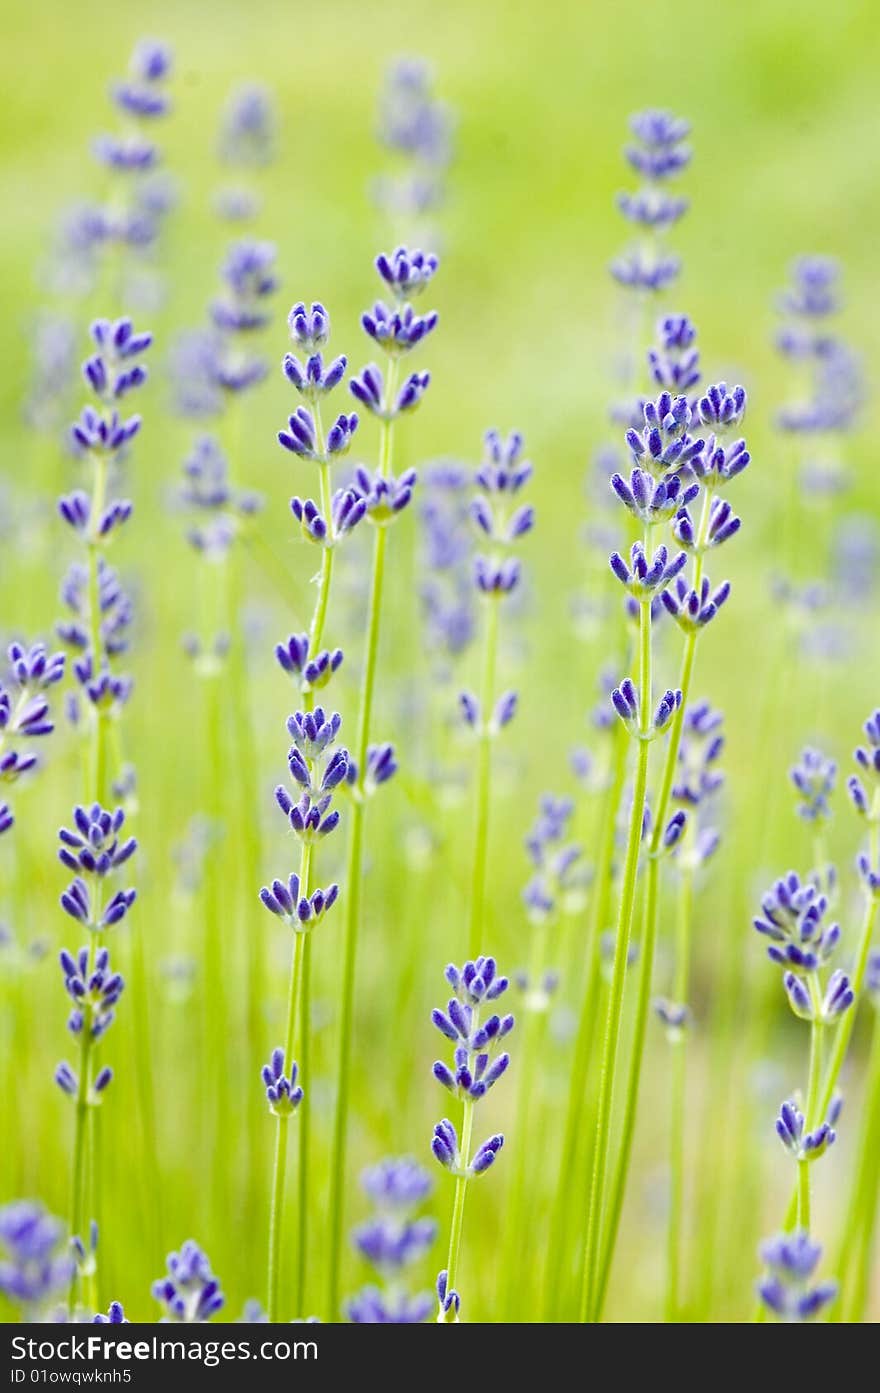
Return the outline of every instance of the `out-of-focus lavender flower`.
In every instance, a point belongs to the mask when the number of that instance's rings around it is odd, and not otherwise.
[[[396,159],[397,169],[374,182],[376,200],[392,218],[415,219],[436,208],[444,197],[445,173],[452,159],[452,120],[449,108],[435,97],[430,66],[419,58],[399,58],[389,66],[380,98],[378,138]]]
[[[129,1323],[124,1313],[124,1309],[121,1303],[117,1301],[111,1301],[107,1313],[99,1313],[94,1316],[93,1323]]]
[[[40,1203],[28,1200],[17,1200],[0,1208],[0,1292],[28,1318],[37,1318],[48,1303],[67,1287],[73,1274],[74,1266],[72,1259],[63,1249],[64,1232],[62,1223],[48,1214]]]
[[[468,571],[471,548],[466,522],[468,515],[465,493],[468,477],[466,468],[451,460],[428,466],[423,475],[423,500],[420,512],[422,531],[421,559],[423,572],[426,576],[421,592],[426,631],[425,637],[427,650],[433,656],[456,657],[470,644],[474,631],[472,595]]]
[[[630,166],[644,181],[636,192],[619,194],[617,202],[620,212],[642,232],[642,241],[625,252],[611,264],[611,273],[617,282],[630,289],[656,293],[666,289],[678,276],[680,261],[664,251],[660,240],[663,234],[683,216],[688,206],[687,200],[668,191],[665,183],[682,172],[689,162],[691,151],[686,143],[690,128],[687,122],[664,111],[648,110],[631,117],[630,126],[636,141],[628,146],[625,153]]]
[[[162,1321],[196,1323],[205,1323],[223,1307],[224,1299],[219,1282],[212,1272],[208,1257],[193,1239],[182,1243],[180,1251],[169,1253],[167,1260],[167,1275],[153,1283],[152,1294],[165,1311]]]
[[[231,244],[221,271],[222,293],[211,305],[211,316],[215,325],[221,332],[235,334],[263,328],[268,322],[268,299],[278,287],[274,266],[276,252],[273,243],[243,240]]]
[[[374,1215],[354,1230],[353,1241],[356,1248],[381,1278],[384,1287],[368,1286],[350,1300],[347,1308],[350,1319],[356,1323],[416,1323],[426,1319],[434,1304],[430,1293],[409,1294],[401,1286],[404,1270],[423,1258],[435,1241],[437,1228],[434,1220],[417,1216],[416,1210],[432,1190],[432,1183],[425,1170],[410,1158],[389,1158],[363,1173],[362,1185],[374,1205]]]
[[[538,816],[524,842],[535,871],[521,895],[531,918],[538,924],[561,912],[570,912],[582,907],[587,877],[582,848],[577,844],[567,841],[568,827],[574,808],[573,801],[545,794],[540,798]],[[527,985],[530,1006],[545,1009],[548,1003],[544,1000],[540,982]]]
[[[28,332],[28,339],[31,357],[31,378],[24,407],[25,418],[30,426],[41,431],[52,431],[59,429],[67,409],[69,396],[75,377],[77,343],[75,326],[63,315],[52,312],[43,312],[36,317]]]
[[[648,349],[648,364],[653,380],[658,387],[676,396],[686,393],[698,385],[701,375],[699,350],[696,346],[697,330],[687,315],[669,315],[660,319],[657,327],[656,346]]]
[[[798,815],[805,820],[811,822],[827,821],[831,817],[830,798],[834,790],[837,772],[836,762],[828,758],[818,749],[805,747],[798,762],[790,771],[790,778],[800,798],[797,808]]]
[[[876,709],[866,720],[863,727],[867,742],[857,747],[853,755],[859,768],[859,774],[851,776],[847,782],[847,789],[856,811],[870,823],[877,823],[880,819],[880,709]]]
[[[799,1323],[815,1319],[837,1294],[837,1285],[833,1282],[810,1285],[823,1250],[804,1231],[791,1234],[782,1234],[762,1244],[760,1254],[768,1274],[759,1281],[757,1288],[761,1301],[768,1311],[782,1322]]]
[[[193,447],[183,464],[184,483],[179,495],[179,503],[199,519],[187,532],[187,539],[196,550],[211,559],[223,557],[240,534],[244,525],[261,508],[262,500],[252,492],[235,489],[230,483],[228,462],[215,436],[203,435],[195,440]]]
[[[248,169],[267,165],[274,158],[277,132],[277,119],[273,99],[267,88],[257,83],[247,83],[234,90],[228,98],[222,117],[219,146],[220,158],[228,166]]]
[[[7,649],[8,672],[0,678],[0,785],[14,783],[37,766],[37,758],[33,753],[21,747],[23,742],[46,737],[54,731],[54,725],[47,693],[64,675],[65,659],[62,653],[50,654],[43,643],[28,646],[14,641]],[[0,809],[0,836],[13,825],[13,814],[5,802]]]

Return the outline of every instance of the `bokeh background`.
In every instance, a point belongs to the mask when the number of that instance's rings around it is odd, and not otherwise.
[[[205,795],[198,693],[179,641],[195,620],[195,563],[172,499],[193,428],[173,416],[162,358],[176,328],[202,322],[230,232],[213,213],[218,113],[232,85],[253,78],[272,89],[279,111],[278,160],[265,172],[257,233],[276,242],[283,287],[266,351],[276,361],[286,349],[285,312],[294,299],[324,299],[353,367],[369,359],[357,315],[375,295],[371,258],[397,236],[369,189],[388,162],[375,137],[377,103],[386,64],[401,52],[425,56],[457,121],[446,203],[435,217],[444,261],[434,297],[442,324],[421,358],[435,379],[422,411],[400,431],[400,462],[448,456],[475,462],[486,426],[523,429],[534,464],[538,528],[526,548],[527,600],[507,626],[502,668],[522,703],[500,756],[490,855],[492,937],[506,966],[527,960],[529,931],[519,897],[529,869],[521,846],[542,791],[571,792],[568,750],[586,741],[600,668],[620,661],[620,645],[576,617],[606,561],[586,539],[589,460],[606,439],[621,307],[606,264],[626,238],[613,198],[629,181],[620,156],[629,112],[666,105],[693,121],[694,162],[682,185],[693,205],[674,237],[685,269],[667,305],[696,319],[706,373],[747,385],[752,465],[736,493],[744,531],[722,560],[735,594],[699,653],[696,689],[725,710],[728,740],[723,848],[698,903],[692,1146],[712,1168],[709,1198],[695,1165],[690,1199],[717,1212],[711,1242],[692,1245],[693,1282],[709,1282],[715,1319],[748,1313],[758,1237],[775,1227],[791,1173],[771,1130],[777,1100],[802,1076],[804,1041],[749,924],[758,895],[775,873],[810,866],[810,835],[795,818],[786,772],[807,740],[847,763],[863,717],[878,700],[877,587],[835,620],[839,643],[804,645],[801,620],[773,597],[775,572],[805,582],[823,574],[847,518],[879,526],[873,393],[846,451],[852,487],[832,504],[817,504],[794,487],[795,450],[773,427],[774,410],[793,393],[791,367],[773,350],[774,298],[796,253],[830,253],[842,262],[846,303],[840,327],[873,378],[880,342],[877,268],[880,15],[872,4],[706,3],[444,4],[161,3],[71,4],[7,5],[3,49],[0,400],[0,630],[34,637],[51,633],[68,543],[54,517],[54,495],[75,482],[57,438],[34,431],[23,416],[34,313],[52,301],[39,274],[60,207],[102,191],[88,143],[108,122],[107,85],[145,31],[175,47],[174,112],[160,138],[181,197],[163,236],[164,303],[146,316],[157,337],[154,375],[140,406],[146,421],[126,486],[138,509],[114,561],[134,586],[139,616],[126,740],[139,772],[140,906],[148,978],[124,997],[112,1043],[118,1078],[105,1111],[102,1291],[152,1319],[149,1285],[169,1249],[191,1234],[207,1247],[234,1314],[263,1291],[265,1200],[272,1137],[256,1074],[279,1029],[288,945],[255,899],[246,932],[267,937],[272,970],[260,1040],[247,1036],[242,1010],[232,1012],[222,1068],[200,1053],[199,896],[182,892],[177,855]],[[359,993],[351,1220],[364,1212],[353,1183],[358,1166],[389,1151],[426,1155],[431,1126],[445,1108],[428,1075],[435,1048],[428,1019],[446,960],[462,955],[471,835],[466,749],[445,728],[458,685],[476,685],[476,655],[466,655],[448,687],[427,693],[417,520],[396,528],[375,732],[396,739],[404,770],[372,811]],[[0,846],[0,916],[12,936],[0,952],[3,1018],[1,1199],[29,1193],[66,1212],[70,1117],[50,1078],[67,1045],[55,950],[71,936],[59,910],[55,831],[79,790],[77,740],[59,731],[49,767],[19,803],[18,868]],[[270,654],[274,641],[306,621],[312,560],[294,532],[286,501],[313,484],[274,438],[293,402],[278,371],[244,406],[238,476],[265,495],[264,535],[292,581],[288,597],[253,563],[245,574],[260,805],[225,826],[224,858],[260,817],[265,874],[292,868],[290,845],[273,818],[271,788],[283,772],[290,693]],[[656,1026],[610,1313],[618,1319],[661,1314],[666,1053]],[[506,1183],[502,1164],[472,1201],[461,1280],[472,1319],[491,1318]],[[328,920],[317,947],[316,1159],[326,1158],[335,1044],[339,927]],[[136,991],[145,991],[157,1101],[159,1174],[146,1165],[134,1087],[125,1081]],[[571,992],[563,984],[546,1065],[549,1156],[564,1106]],[[856,820],[842,803],[828,842],[843,874],[842,921],[854,931]],[[536,1206],[545,1208],[553,1177],[543,1137],[512,1135],[513,1087],[493,1097],[492,1119],[535,1156]],[[356,635],[368,554],[354,550],[347,583],[334,594],[329,634]],[[818,1227],[830,1230],[847,1164],[847,1132],[819,1184]],[[223,1090],[220,1138],[202,1131],[201,1089]],[[445,1242],[452,1186],[439,1174],[434,1204]],[[315,1290],[321,1289],[320,1192],[313,1231]],[[338,701],[354,719],[356,656]],[[673,679],[675,646],[661,652],[661,681]],[[100,295],[81,305],[82,344]],[[582,1224],[584,1195],[571,1194],[571,1225]],[[433,778],[439,758],[465,780]],[[350,1254],[347,1290],[364,1277]]]

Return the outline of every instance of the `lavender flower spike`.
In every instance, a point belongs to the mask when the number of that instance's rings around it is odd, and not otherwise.
[[[163,1321],[193,1323],[208,1322],[225,1304],[219,1282],[212,1272],[208,1257],[192,1239],[182,1244],[179,1252],[169,1253],[167,1260],[167,1275],[153,1283],[152,1294],[164,1309]]]

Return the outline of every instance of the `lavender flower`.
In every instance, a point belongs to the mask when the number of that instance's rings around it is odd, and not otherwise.
[[[30,1318],[38,1317],[43,1308],[68,1285],[73,1274],[73,1261],[63,1248],[63,1225],[35,1201],[17,1200],[0,1208],[0,1292]]]
[[[223,113],[220,136],[220,156],[224,163],[232,167],[251,169],[267,165],[274,158],[276,137],[276,117],[271,96],[266,88],[258,84],[248,83],[231,92]]]
[[[825,757],[818,749],[806,747],[802,752],[798,763],[790,771],[790,778],[801,799],[797,808],[798,816],[809,822],[819,822],[829,820],[831,813],[829,800],[834,790],[837,771],[836,762]]]
[[[7,649],[8,675],[0,681],[0,784],[12,784],[36,767],[37,759],[32,752],[20,749],[21,742],[44,738],[52,733],[54,728],[47,692],[60,681],[64,673],[65,659],[62,653],[50,654],[43,643],[28,646],[14,641]],[[0,806],[0,835],[12,826],[14,818],[7,804]]]
[[[219,1282],[212,1272],[208,1257],[192,1239],[182,1243],[180,1251],[169,1253],[167,1260],[167,1276],[158,1279],[152,1285],[152,1295],[161,1305],[165,1313],[161,1319],[168,1322],[205,1323],[225,1305]]]
[[[375,182],[374,190],[378,203],[394,218],[412,219],[435,209],[443,199],[445,173],[452,156],[452,120],[448,107],[434,96],[431,72],[428,64],[418,58],[399,58],[389,66],[380,100],[378,136],[381,142],[396,158],[398,172],[384,176]]]
[[[766,1309],[781,1321],[792,1323],[804,1322],[816,1318],[837,1294],[837,1285],[832,1282],[809,1285],[822,1254],[821,1247],[811,1241],[808,1233],[798,1232],[794,1234],[783,1234],[764,1243],[760,1250],[762,1261],[768,1270],[767,1274],[758,1284],[758,1294]]]
[[[60,964],[64,978],[64,987],[74,1004],[68,1023],[68,1029],[76,1036],[86,1029],[93,1040],[99,1039],[110,1027],[114,1019],[114,1007],[124,989],[124,982],[120,974],[110,971],[109,950],[101,947],[90,966],[88,947],[80,949],[75,959],[65,948],[60,955]]]
[[[93,1323],[129,1323],[124,1313],[124,1309],[121,1303],[117,1301],[111,1301],[106,1314],[102,1313],[96,1314],[93,1319]]]
[[[880,822],[880,708],[869,716],[863,727],[867,740],[866,744],[858,746],[853,754],[861,774],[849,777],[847,788],[856,811],[870,823]]]
[[[410,1158],[389,1158],[362,1174],[362,1185],[375,1207],[374,1216],[354,1229],[353,1240],[358,1251],[376,1271],[382,1282],[382,1287],[368,1286],[351,1298],[347,1306],[349,1317],[354,1323],[416,1323],[426,1320],[434,1302],[429,1292],[412,1296],[401,1287],[404,1270],[422,1259],[435,1241],[437,1227],[434,1220],[418,1217],[415,1211],[431,1191],[431,1180],[423,1168]]]
[[[285,1051],[279,1047],[273,1050],[270,1062],[261,1068],[261,1077],[266,1089],[266,1095],[270,1112],[280,1118],[286,1118],[296,1110],[304,1096],[303,1089],[297,1083],[298,1068],[295,1062],[291,1061],[289,1074],[285,1073]]]
[[[783,1103],[775,1125],[777,1134],[784,1147],[800,1162],[814,1161],[823,1155],[836,1139],[836,1134],[831,1124],[827,1120],[811,1131],[806,1131],[806,1124],[804,1115],[792,1099]]]
[[[510,1056],[498,1048],[514,1026],[514,1016],[493,1013],[481,1019],[482,1008],[498,999],[508,988],[508,979],[498,975],[495,960],[488,956],[465,963],[461,969],[451,965],[447,967],[445,976],[454,993],[445,1010],[436,1009],[432,1014],[432,1021],[441,1034],[454,1044],[453,1069],[438,1060],[433,1067],[434,1077],[469,1109],[488,1092],[506,1071]],[[431,1150],[441,1165],[462,1180],[481,1174],[493,1163],[503,1144],[503,1137],[496,1136],[483,1143],[472,1157],[462,1153],[456,1130],[452,1123],[445,1119],[435,1127]]]
[[[623,215],[644,233],[644,240],[621,255],[611,264],[611,273],[618,283],[630,289],[655,293],[666,289],[677,277],[680,267],[678,259],[661,250],[659,238],[684,215],[688,206],[687,200],[670,193],[663,185],[683,170],[690,161],[690,150],[686,143],[689,127],[687,122],[661,111],[646,111],[631,118],[630,126],[637,142],[627,147],[626,157],[633,170],[643,178],[642,187],[633,193],[618,195],[618,206]]]

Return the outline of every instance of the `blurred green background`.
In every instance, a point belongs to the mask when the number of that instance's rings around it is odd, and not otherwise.
[[[46,297],[37,275],[59,207],[103,190],[88,142],[111,121],[106,92],[142,33],[166,38],[175,48],[174,112],[158,136],[181,193],[163,241],[168,300],[150,319],[160,352],[176,328],[202,322],[229,233],[212,212],[218,114],[232,84],[254,78],[272,89],[280,114],[278,161],[266,172],[257,233],[276,242],[283,289],[266,352],[279,361],[287,345],[283,313],[295,299],[323,298],[333,316],[334,344],[356,368],[369,359],[357,315],[375,294],[371,257],[396,236],[369,198],[369,184],[388,164],[374,137],[383,69],[400,52],[426,56],[457,123],[435,298],[442,324],[420,359],[435,379],[423,409],[401,432],[398,460],[408,464],[444,454],[475,461],[486,426],[523,429],[534,464],[539,527],[526,548],[529,605],[508,622],[503,674],[523,700],[500,757],[491,850],[492,917],[499,958],[512,967],[528,958],[520,891],[528,872],[521,844],[542,789],[569,790],[568,749],[586,740],[598,669],[620,661],[620,645],[574,637],[571,602],[605,567],[581,542],[588,460],[605,439],[621,303],[605,268],[627,236],[613,196],[631,183],[620,156],[629,112],[662,104],[692,120],[695,159],[682,184],[693,206],[673,237],[685,270],[667,305],[696,319],[707,376],[741,379],[751,393],[747,435],[754,460],[736,495],[744,532],[722,559],[735,595],[698,656],[697,690],[724,708],[728,724],[725,846],[700,900],[696,1012],[706,1047],[695,1050],[695,1138],[708,1091],[722,1077],[744,1105],[731,1111],[746,1175],[721,1176],[714,1309],[718,1319],[747,1313],[757,1237],[776,1226],[789,1175],[771,1129],[778,1098],[801,1077],[805,1046],[748,924],[757,896],[774,873],[811,864],[809,836],[793,815],[785,773],[807,738],[846,762],[865,713],[879,699],[875,605],[848,627],[843,660],[813,665],[801,655],[768,582],[787,563],[782,538],[797,537],[793,571],[803,581],[821,572],[831,528],[850,514],[880,518],[874,456],[875,404],[847,448],[854,486],[827,515],[791,490],[792,448],[772,429],[773,410],[792,392],[790,367],[773,352],[773,299],[792,256],[807,250],[841,258],[847,301],[840,329],[872,370],[880,343],[877,269],[880,12],[869,4],[745,3],[735,8],[692,3],[478,4],[170,4],[9,4],[3,22],[4,109],[0,125],[3,194],[0,459],[6,516],[0,548],[0,628],[48,635],[67,546],[52,516],[51,490],[74,485],[69,463],[21,419],[28,378],[27,325]],[[153,1315],[147,1285],[189,1231],[207,1247],[236,1316],[247,1296],[263,1296],[265,1198],[272,1137],[255,1072],[275,1040],[288,948],[255,901],[250,932],[270,936],[276,966],[261,1040],[241,1038],[241,1012],[230,1023],[231,1072],[218,1078],[191,1042],[198,997],[168,986],[168,961],[197,942],[199,904],[176,894],[173,853],[201,799],[199,704],[178,642],[195,620],[195,561],[167,504],[193,431],[170,415],[163,372],[153,372],[129,485],[139,511],[112,560],[135,585],[140,618],[126,740],[140,775],[140,925],[149,960],[149,1006],[158,1100],[161,1177],[147,1173],[121,1070],[107,1109],[102,1294],[121,1297],[132,1317]],[[376,735],[397,737],[405,774],[371,810],[369,871],[358,1005],[358,1067],[351,1171],[391,1149],[426,1156],[431,1124],[445,1110],[428,1077],[435,1047],[427,1017],[447,959],[461,954],[471,831],[470,802],[431,804],[426,745],[462,764],[443,728],[457,685],[424,701],[414,517],[395,530]],[[47,771],[18,802],[20,870],[0,848],[0,915],[10,921],[19,949],[7,953],[1,1198],[36,1193],[58,1214],[66,1211],[69,1118],[50,1074],[67,1047],[54,950],[71,935],[53,906],[61,883],[53,832],[78,792],[76,748],[59,735]],[[314,485],[273,439],[293,401],[275,371],[245,406],[238,477],[266,494],[265,529],[295,581],[287,605],[255,567],[248,570],[252,678],[268,875],[287,869],[291,849],[272,819],[271,786],[283,774],[289,694],[271,659],[271,643],[307,618],[311,564],[291,525],[286,499]],[[665,1051],[656,1029],[611,1314],[652,1319],[660,1313]],[[471,1319],[490,1318],[505,1176],[500,1165],[468,1215],[462,1280]],[[328,920],[317,946],[319,1044],[314,1089],[319,1167],[324,1160],[333,1063],[338,925]],[[196,1103],[204,1071],[228,1093],[221,1148],[201,1133]],[[844,870],[843,923],[852,928],[852,859],[860,832],[843,807],[830,843]],[[566,987],[548,1066],[548,1125],[564,1107]],[[846,1138],[820,1186],[819,1216],[831,1216],[835,1175],[847,1174]],[[328,637],[344,632],[358,603],[354,591],[336,591]],[[493,1098],[492,1123],[511,1136],[513,1087]],[[132,1048],[126,996],[112,1040],[114,1062]],[[435,1205],[444,1245],[452,1187],[439,1175]],[[354,721],[357,634],[342,714]],[[226,829],[230,856],[256,813],[242,808],[242,823]],[[54,951],[35,963],[19,950],[39,937]],[[662,650],[660,681],[672,681],[677,645]],[[473,652],[455,682],[476,683]],[[319,1195],[313,1264],[321,1268]],[[364,1278],[352,1256],[345,1289]]]

